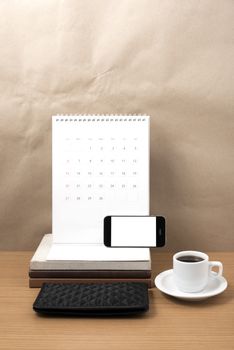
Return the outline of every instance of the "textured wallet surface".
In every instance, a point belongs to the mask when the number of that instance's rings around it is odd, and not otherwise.
[[[149,307],[148,294],[148,287],[146,283],[123,282],[114,282],[116,283],[90,284],[83,284],[44,283],[33,305],[33,309],[37,312],[45,314],[57,315],[95,315],[99,316],[104,315],[128,315],[137,313],[147,311]]]

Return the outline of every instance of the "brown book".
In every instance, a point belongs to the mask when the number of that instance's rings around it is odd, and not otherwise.
[[[98,278],[29,278],[29,287],[32,288],[39,288],[41,287],[43,283],[101,283],[126,282],[142,282],[147,284],[149,289],[150,288],[152,287],[151,279],[149,278]]]
[[[151,278],[151,270],[33,270],[29,269],[29,277],[34,278]]]

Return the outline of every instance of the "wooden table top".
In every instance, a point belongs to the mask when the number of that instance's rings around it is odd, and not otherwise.
[[[228,289],[222,294],[204,301],[190,303],[166,296],[155,288],[150,290],[150,311],[144,315],[130,318],[51,318],[39,316],[32,310],[32,304],[40,289],[28,289],[28,268],[32,252],[0,252],[0,274],[1,278],[0,291],[0,348],[5,350],[12,349],[57,349],[78,349],[82,350],[97,349],[103,350],[108,349],[140,349],[181,350],[185,349],[194,350],[204,349],[221,350],[234,349],[234,252],[222,252],[208,253],[211,260],[221,260],[224,265],[224,275],[228,281]],[[158,252],[154,250],[152,255],[153,259],[153,278],[162,271],[171,268],[172,253]]]

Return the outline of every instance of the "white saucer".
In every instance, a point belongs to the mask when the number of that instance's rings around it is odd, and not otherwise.
[[[227,287],[227,280],[222,276],[215,277],[216,273],[213,271],[214,277],[211,276],[205,289],[200,292],[192,293],[183,292],[179,290],[176,286],[174,282],[173,273],[173,269],[162,272],[155,279],[155,284],[158,289],[163,292],[171,296],[176,297],[180,299],[191,301],[197,301],[205,299],[219,294],[223,292]]]

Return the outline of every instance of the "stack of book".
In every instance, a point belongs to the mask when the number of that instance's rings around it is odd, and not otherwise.
[[[70,245],[58,244],[53,244],[52,239],[52,234],[46,234],[43,238],[30,262],[29,277],[29,286],[32,288],[41,287],[43,283],[81,283],[126,282],[126,281],[147,283],[151,288],[151,263],[150,250],[147,248],[107,248],[101,245],[80,245],[74,244]]]

